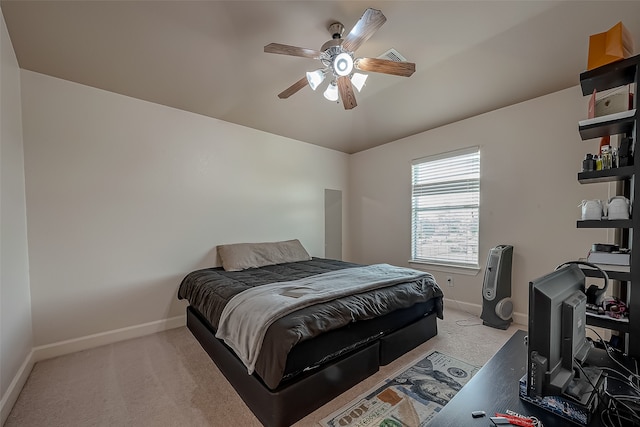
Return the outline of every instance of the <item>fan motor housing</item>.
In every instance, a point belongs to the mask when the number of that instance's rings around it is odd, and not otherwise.
[[[339,39],[341,38],[343,33],[344,33],[344,28],[343,24],[339,22],[336,22],[330,25],[329,25],[328,29],[333,39]]]
[[[323,44],[320,50],[323,52],[335,47],[341,46],[342,42],[342,39],[332,39]]]

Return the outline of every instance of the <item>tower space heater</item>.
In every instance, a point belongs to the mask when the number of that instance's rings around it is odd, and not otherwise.
[[[485,271],[484,280],[482,291],[483,302],[481,318],[484,325],[502,329],[507,329],[512,321],[513,305],[511,298],[511,282],[512,268],[513,246],[507,245],[498,245],[490,250]]]

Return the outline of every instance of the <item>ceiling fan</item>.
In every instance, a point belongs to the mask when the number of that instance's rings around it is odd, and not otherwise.
[[[332,101],[336,101],[341,98],[345,109],[351,109],[357,106],[353,87],[361,91],[367,76],[353,71],[357,70],[382,73],[407,77],[411,76],[415,71],[415,64],[408,62],[399,62],[377,58],[356,58],[354,52],[366,41],[386,22],[386,18],[379,9],[367,8],[362,16],[343,40],[344,27],[339,21],[328,26],[333,39],[327,42],[318,50],[298,47],[275,43],[270,43],[264,47],[264,52],[302,57],[321,60],[322,68],[312,72],[307,72],[305,76],[278,95],[280,99],[285,99],[297,92],[308,84],[314,91],[329,74],[332,78],[323,96]]]

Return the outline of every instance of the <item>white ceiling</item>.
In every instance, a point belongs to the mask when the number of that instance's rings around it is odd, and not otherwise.
[[[348,153],[353,153],[501,107],[574,86],[586,66],[589,34],[605,31],[621,19],[636,41],[640,43],[640,1],[193,1],[43,1],[19,0],[0,3],[20,67],[25,69],[239,124]],[[315,93],[308,86],[284,101],[276,95],[321,64],[317,60],[264,53],[263,46],[272,42],[317,49],[331,37],[326,27],[335,20],[344,23],[346,35],[368,6],[381,10],[388,20],[355,54],[359,57],[376,57],[393,47],[417,66],[415,74],[408,78],[371,73],[363,91],[356,94],[358,106],[348,112],[340,104],[326,101],[322,95],[326,83]]]

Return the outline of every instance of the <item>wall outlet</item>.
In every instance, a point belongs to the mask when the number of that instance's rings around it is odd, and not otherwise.
[[[453,281],[453,277],[451,276],[446,276],[446,280],[447,284],[449,287],[453,287],[454,285]]]

